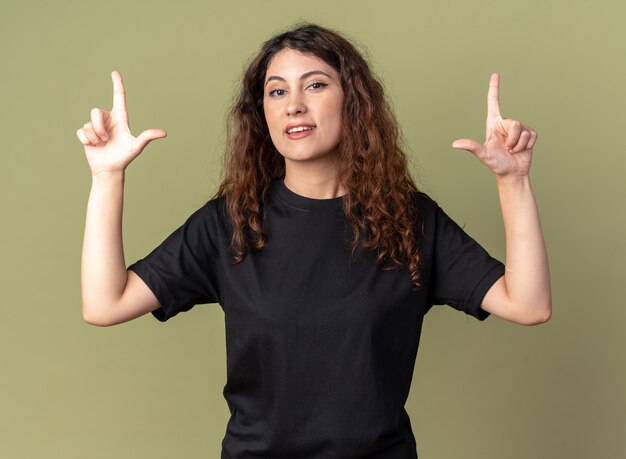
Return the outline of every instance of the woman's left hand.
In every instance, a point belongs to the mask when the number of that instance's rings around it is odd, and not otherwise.
[[[524,176],[528,175],[532,158],[533,148],[537,138],[536,132],[529,127],[522,124],[517,120],[501,118],[499,103],[499,75],[495,73],[491,76],[488,94],[488,109],[486,125],[486,139],[484,145],[470,139],[459,139],[453,142],[453,148],[468,150],[473,154],[492,171],[499,177],[510,176]]]

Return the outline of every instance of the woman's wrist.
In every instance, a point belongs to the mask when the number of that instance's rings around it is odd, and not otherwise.
[[[120,182],[118,181],[124,182],[125,178],[125,170],[103,170],[105,171],[92,172],[92,183],[111,182]]]
[[[499,189],[504,189],[502,188],[511,189],[525,189],[530,188],[530,179],[528,175],[508,175],[502,176],[496,175],[496,183]]]

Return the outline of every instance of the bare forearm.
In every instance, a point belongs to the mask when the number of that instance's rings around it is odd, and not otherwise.
[[[98,316],[102,316],[104,309],[113,307],[119,300],[125,288],[127,276],[123,250],[122,233],[122,221],[124,182],[124,171],[94,175],[87,210],[81,266],[81,273],[83,316],[92,320],[97,320]]]
[[[528,176],[509,176],[497,179],[498,189],[506,236],[506,260],[505,283],[511,305],[525,315],[548,318],[551,313],[551,298],[550,277],[547,253],[540,222],[538,210]]]

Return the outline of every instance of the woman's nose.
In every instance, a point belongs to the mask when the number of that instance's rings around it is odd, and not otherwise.
[[[290,93],[288,101],[287,110],[288,115],[295,115],[299,114],[306,113],[307,109],[303,99],[303,95],[296,91]]]

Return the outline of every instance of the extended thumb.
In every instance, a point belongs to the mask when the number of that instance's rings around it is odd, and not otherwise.
[[[474,154],[478,153],[482,149],[483,145],[473,140],[469,139],[458,139],[453,142],[452,147],[456,149],[463,149],[469,151]]]
[[[168,135],[165,131],[158,129],[149,129],[142,132],[136,139],[142,150],[148,143],[154,140],[166,137]]]

